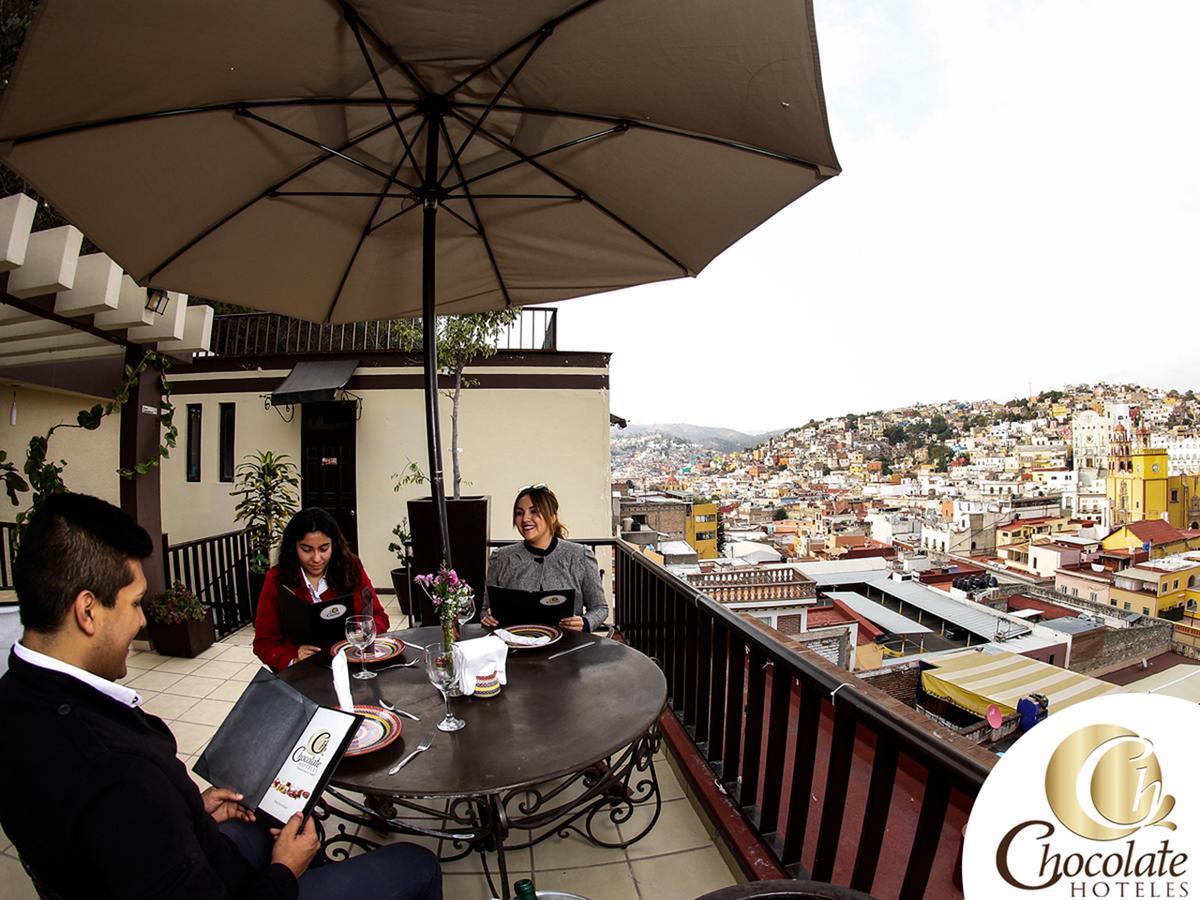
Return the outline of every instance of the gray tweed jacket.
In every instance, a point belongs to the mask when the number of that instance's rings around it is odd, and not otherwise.
[[[586,546],[568,541],[555,539],[548,551],[541,553],[531,550],[522,542],[500,548],[490,557],[487,580],[488,585],[526,591],[546,591],[572,589],[575,593],[574,614],[582,616],[587,624],[587,631],[595,630],[603,624],[608,614],[608,607],[601,583],[597,559],[593,551]],[[485,589],[484,608],[490,609]]]

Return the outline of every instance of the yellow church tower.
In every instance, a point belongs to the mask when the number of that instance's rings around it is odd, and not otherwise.
[[[1184,482],[1192,479],[1168,476],[1168,451],[1164,448],[1150,446],[1150,432],[1143,426],[1138,428],[1132,445],[1125,427],[1119,423],[1113,430],[1106,491],[1111,515],[1111,527],[1115,529],[1128,523],[1151,519],[1167,521],[1176,528],[1186,527],[1187,500]]]

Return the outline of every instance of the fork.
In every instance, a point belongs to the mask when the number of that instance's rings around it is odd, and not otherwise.
[[[412,661],[397,663],[390,665],[376,668],[376,671],[384,671],[400,667],[412,667],[418,664],[418,660],[412,660]]]
[[[405,710],[392,706],[389,702],[380,697],[379,701],[380,705],[386,709],[408,718],[414,721],[420,721],[420,717]]]
[[[431,748],[433,741],[432,734],[424,738],[413,751],[402,759],[393,767],[388,771],[387,775],[393,775],[410,762],[415,757],[421,753]]]

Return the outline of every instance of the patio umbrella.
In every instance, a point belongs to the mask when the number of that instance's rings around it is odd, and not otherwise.
[[[573,297],[697,273],[730,244],[816,185],[840,172],[828,131],[810,1],[785,0],[457,0],[453,3],[314,0],[42,0],[0,110],[0,160],[20,175],[140,283],[325,322],[423,315],[427,434],[431,482],[439,531],[446,544],[436,385],[435,316]]]

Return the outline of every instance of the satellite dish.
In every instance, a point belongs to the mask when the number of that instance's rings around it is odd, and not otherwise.
[[[990,704],[987,709],[986,714],[986,722],[993,728],[999,728],[1003,721],[1003,715],[999,707],[995,704]]]

